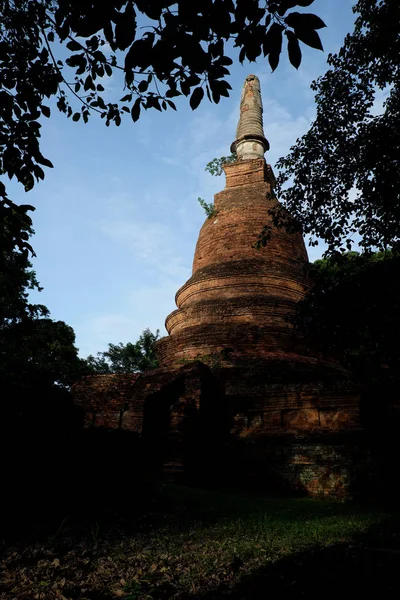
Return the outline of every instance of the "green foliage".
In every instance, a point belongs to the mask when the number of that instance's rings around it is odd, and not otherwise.
[[[282,171],[278,178],[278,195],[303,231],[311,237],[313,246],[318,243],[317,238],[321,238],[328,246],[328,251],[351,249],[355,239],[364,250],[384,250],[400,243],[400,171],[399,167],[400,145],[400,5],[398,0],[359,0],[353,9],[357,16],[353,33],[346,36],[343,46],[337,54],[328,56],[329,71],[311,85],[316,94],[317,115],[308,132],[298,140],[285,158],[281,158],[278,165]],[[285,224],[285,214],[276,214],[279,224]],[[379,108],[379,97],[384,97],[383,108]]]
[[[97,357],[90,356],[85,360],[92,372],[101,374],[114,373],[134,373],[157,368],[158,362],[155,352],[155,346],[156,342],[159,338],[159,329],[154,335],[148,327],[142,333],[137,342],[124,344],[120,343],[116,345],[111,343],[108,346],[108,351],[97,353]]]
[[[28,299],[30,290],[41,290],[31,263],[28,258],[29,238],[33,233],[31,221],[26,212],[27,206],[8,206],[0,202],[0,326],[0,330],[11,322],[15,322],[24,317],[48,316],[48,309],[42,305],[31,304]]]
[[[345,366],[351,369],[358,380],[363,383],[381,382],[390,385],[399,382],[400,366],[400,354],[398,340],[400,328],[400,257],[389,252],[361,255],[355,252],[344,254],[317,261],[310,266],[310,276],[313,286],[305,300],[299,304],[296,323],[313,345],[326,354],[338,357]]]
[[[210,218],[216,215],[218,213],[217,212],[213,203],[208,203],[203,199],[199,197],[198,201],[200,205],[204,210],[208,218]]]
[[[12,251],[4,260],[4,270],[0,274],[0,329],[27,317],[35,318],[48,315],[50,311],[43,305],[29,303],[29,293],[33,290],[41,291],[42,289],[37,281],[36,274],[32,269],[32,265],[27,257],[27,252]]]
[[[310,6],[314,0],[254,0],[221,2],[155,0],[110,0],[96,3],[77,0],[0,0],[0,174],[18,180],[27,192],[45,176],[43,167],[53,168],[52,162],[41,153],[40,142],[41,119],[52,117],[47,101],[55,96],[57,108],[74,122],[87,121],[93,113],[98,114],[108,127],[112,122],[119,127],[125,114],[137,122],[143,109],[175,110],[174,97],[188,96],[190,106],[195,109],[206,95],[211,102],[219,103],[221,97],[229,97],[228,67],[234,62],[226,53],[228,43],[240,48],[239,61],[253,61],[261,55],[268,57],[271,68],[275,69],[279,62],[284,31],[288,36],[288,49],[290,62],[297,67],[302,59],[298,47],[298,40],[314,48],[322,48],[316,30],[325,25],[315,15],[290,12],[295,6]],[[123,90],[112,101],[105,100],[103,82],[117,71],[124,74]],[[16,206],[7,198],[5,187],[0,184],[0,210],[15,216]],[[16,228],[13,232],[14,243],[29,248]]]
[[[47,394],[54,388],[67,388],[85,372],[85,362],[78,358],[73,329],[61,321],[55,322],[49,318],[49,311],[45,305],[29,303],[29,293],[33,290],[42,291],[28,257],[28,252],[26,247],[13,247],[13,234],[18,230],[26,245],[33,232],[29,218],[25,219],[24,207],[18,207],[7,214],[7,218],[0,225],[3,238],[8,245],[8,251],[2,251],[2,268],[0,272],[0,386],[5,397],[11,396],[16,403],[18,397],[31,394]]]
[[[68,388],[83,375],[89,373],[84,360],[79,359],[77,349],[75,345],[75,335],[73,329],[62,321],[54,321],[48,318],[32,318],[28,317],[3,327],[0,331],[0,385],[14,395],[36,394],[40,399],[40,395],[49,392],[54,388]]]
[[[219,158],[215,158],[206,165],[205,170],[209,172],[212,176],[218,176],[222,175],[223,171],[223,165],[238,161],[237,160],[237,153],[233,153],[227,157],[224,156]]]
[[[206,165],[205,170],[209,172],[212,176],[218,176],[222,175],[223,171],[223,165],[231,163],[236,161],[237,157],[236,153],[232,153],[230,156],[226,157],[215,158]],[[204,210],[208,218],[214,217],[217,213],[213,203],[208,203],[203,199],[199,197],[198,201]]]

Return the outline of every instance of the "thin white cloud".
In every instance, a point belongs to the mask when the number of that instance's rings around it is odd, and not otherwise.
[[[174,301],[176,291],[180,287],[175,280],[166,279],[158,284],[138,287],[130,292],[127,296],[124,307],[124,312],[91,314],[82,315],[82,323],[78,324],[80,332],[80,339],[84,341],[79,344],[80,355],[84,357],[106,350],[109,343],[117,344],[121,342],[125,344],[129,342],[135,342],[146,327],[155,333],[158,328],[161,336],[167,334],[164,325],[167,315],[176,308]]]
[[[171,252],[168,243],[169,233],[165,224],[154,222],[98,221],[98,228],[111,239],[115,243],[120,245],[138,259],[157,262],[162,257],[164,248],[167,248],[167,253]]]

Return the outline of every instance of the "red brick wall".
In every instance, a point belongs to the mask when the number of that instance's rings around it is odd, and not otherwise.
[[[278,206],[277,200],[270,197],[272,178],[270,169],[262,158],[234,163],[225,167],[227,179],[226,188],[215,196],[215,215],[206,220],[200,232],[194,257],[192,277],[176,293],[177,310],[167,317],[166,326],[171,337],[159,341],[158,354],[162,365],[175,368],[185,361],[220,353],[224,348],[233,347],[237,356],[264,356],[277,352],[302,353],[301,343],[292,334],[292,327],[288,319],[293,312],[296,303],[303,298],[307,287],[305,268],[308,261],[302,234],[274,228],[269,210]],[[266,247],[258,250],[253,247],[262,229],[267,224],[273,228],[271,238]]]
[[[132,401],[133,391],[134,386],[140,374],[119,374],[97,375],[86,376],[74,385],[72,389],[75,404],[84,408],[85,412],[85,427],[103,427],[113,429],[124,428],[132,429],[132,418],[131,411],[127,411],[129,405]]]

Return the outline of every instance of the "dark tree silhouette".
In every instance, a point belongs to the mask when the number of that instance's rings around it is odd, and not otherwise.
[[[328,252],[349,249],[356,241],[364,250],[395,248],[400,242],[400,6],[398,0],[359,0],[353,9],[357,16],[353,33],[346,36],[343,46],[337,54],[328,56],[329,71],[311,85],[316,94],[317,115],[308,132],[298,140],[285,158],[281,158],[278,165],[283,171],[278,178],[278,195],[304,232],[310,235],[314,245],[321,239],[328,245]],[[383,92],[385,99],[382,109],[376,101],[378,92]],[[284,214],[277,215],[278,222],[284,221]]]
[[[70,385],[88,371],[87,363],[79,358],[75,342],[75,335],[72,328],[61,321],[54,321],[49,318],[49,311],[46,306],[30,302],[29,293],[33,290],[42,291],[28,257],[28,251],[15,248],[11,252],[3,254],[4,269],[0,271],[0,387],[2,391],[2,411],[9,414],[11,420],[18,429],[23,421],[33,427],[32,416],[47,410],[49,406],[66,401]],[[17,212],[15,218],[26,241],[33,232],[30,226],[19,220]],[[6,220],[3,231],[12,233],[8,227],[10,222]]]
[[[336,356],[344,366],[352,370],[356,379],[361,383],[379,385],[382,393],[383,385],[398,389],[400,369],[400,354],[397,341],[397,337],[400,326],[400,257],[390,252],[362,255],[354,252],[344,254],[317,261],[310,265],[310,276],[313,286],[306,298],[299,304],[296,320],[297,325],[314,347],[326,354]]]
[[[97,357],[90,355],[86,360],[89,367],[96,373],[102,374],[113,373],[134,373],[156,368],[158,363],[155,353],[155,344],[159,337],[159,329],[154,335],[148,327],[142,333],[136,343],[118,344],[109,343],[107,352],[101,352],[97,353]]]

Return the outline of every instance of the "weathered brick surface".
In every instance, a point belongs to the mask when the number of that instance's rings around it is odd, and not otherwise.
[[[256,452],[264,457],[264,464],[269,466],[269,473],[274,472],[281,478],[282,484],[293,490],[316,497],[333,497],[337,499],[344,499],[357,493],[357,472],[359,465],[366,462],[369,458],[359,434],[350,432],[334,436],[330,434],[317,432],[313,434],[260,439]]]
[[[222,446],[230,438],[243,445],[243,453],[250,452],[249,471],[257,464],[256,477],[282,481],[283,486],[304,491],[312,495],[343,497],[352,485],[355,446],[348,441],[360,431],[359,410],[359,392],[348,382],[348,374],[336,362],[310,352],[290,321],[297,302],[303,298],[308,288],[306,275],[307,255],[301,234],[274,228],[269,210],[277,206],[277,200],[271,197],[273,173],[262,158],[237,162],[225,167],[227,181],[226,188],[215,196],[216,214],[205,221],[200,233],[194,257],[192,276],[176,293],[177,309],[166,318],[168,335],[156,344],[161,368],[141,375],[97,376],[86,378],[74,386],[75,401],[86,408],[85,425],[127,429],[141,434],[146,452],[156,448],[158,453],[153,460],[165,463],[169,476],[181,476],[190,461],[202,460],[203,448]],[[266,248],[257,251],[253,246],[264,225],[271,225],[272,233]],[[218,457],[209,449],[208,459],[211,470]]]
[[[158,342],[158,352],[161,364],[170,367],[181,365],[183,361],[218,353],[233,346],[238,360],[241,355],[259,357],[267,354],[271,356],[276,352],[300,353],[305,351],[292,334],[292,326],[289,321],[296,303],[303,298],[307,288],[305,269],[308,259],[301,233],[289,233],[284,229],[274,229],[269,211],[279,206],[277,200],[271,197],[273,178],[270,168],[263,159],[242,161],[225,167],[227,178],[226,188],[215,196],[215,215],[207,219],[201,229],[194,256],[192,277],[181,287],[176,296],[177,310],[167,317],[166,326],[170,336]],[[255,250],[254,245],[265,224],[272,227],[271,238],[265,248]]]
[[[108,409],[122,410],[126,402],[130,400],[134,385],[140,375],[138,372],[134,374],[118,374],[92,375],[84,377],[73,386],[74,401],[78,405],[90,406],[94,410],[101,410],[105,407]]]
[[[114,429],[120,428],[123,421],[123,414],[132,399],[134,385],[139,377],[139,374],[109,374],[105,375],[95,375],[87,376],[83,378],[73,386],[72,391],[75,403],[85,409],[85,416],[84,427],[102,427]]]

